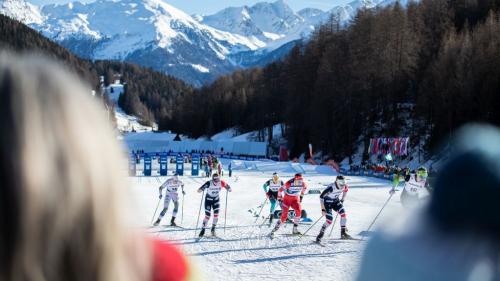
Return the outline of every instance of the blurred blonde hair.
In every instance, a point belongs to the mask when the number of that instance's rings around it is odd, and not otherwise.
[[[0,280],[107,280],[147,280],[150,276],[150,252],[146,242],[133,236],[125,227],[125,215],[120,204],[125,187],[123,174],[125,161],[104,111],[92,97],[90,87],[85,87],[65,69],[37,56],[19,56],[8,53],[0,53],[0,60],[0,169],[2,182],[0,191]]]

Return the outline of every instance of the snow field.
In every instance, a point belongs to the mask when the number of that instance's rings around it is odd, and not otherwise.
[[[340,230],[338,218],[331,239],[325,235],[325,248],[312,243],[324,221],[324,217],[303,239],[282,235],[291,233],[292,225],[282,226],[273,241],[265,237],[271,230],[266,224],[260,229],[258,225],[263,221],[262,217],[255,223],[256,218],[247,210],[256,208],[266,199],[261,185],[273,174],[254,171],[235,171],[232,178],[222,177],[234,190],[228,194],[227,228],[223,231],[226,192],[221,193],[221,207],[217,232],[221,239],[207,238],[197,241],[193,238],[198,235],[199,229],[195,232],[201,197],[196,191],[208,178],[187,176],[180,177],[185,185],[183,228],[174,228],[169,226],[173,204],[169,208],[159,227],[150,227],[153,213],[158,202],[158,187],[167,177],[138,177],[130,178],[133,203],[129,205],[133,214],[133,226],[142,228],[152,236],[170,241],[179,246],[182,251],[191,258],[201,276],[207,280],[276,280],[285,278],[289,280],[354,280],[366,242],[339,240]],[[359,234],[367,228],[388,197],[389,182],[384,180],[360,177],[348,177],[347,181],[351,187],[344,205],[347,213],[347,226],[351,235],[360,238]],[[376,223],[375,228],[386,226],[391,219],[403,212],[398,196],[394,196]],[[309,194],[304,197],[303,206],[312,220],[316,221],[321,215],[319,200],[319,194]],[[320,187],[334,180],[334,176],[317,174],[312,175],[304,174],[305,178],[311,188]],[[280,174],[283,181],[289,179],[293,173]],[[262,215],[267,216],[269,212],[269,203],[264,208]],[[299,230],[304,232],[310,225],[300,225]],[[181,210],[180,208],[176,222],[181,224]],[[202,205],[199,226],[204,215]],[[163,198],[155,218],[161,210],[163,203]]]

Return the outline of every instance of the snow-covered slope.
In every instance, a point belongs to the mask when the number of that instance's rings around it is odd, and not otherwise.
[[[286,43],[297,39],[301,36],[306,36],[321,22],[327,19],[327,12],[315,9],[304,9],[295,13],[283,0],[279,0],[273,3],[261,2],[250,7],[246,6],[240,7],[229,7],[213,15],[203,17],[199,16],[197,18],[203,23],[218,29],[245,36],[252,36],[258,38],[266,43],[265,49],[270,51]]]
[[[129,192],[133,201],[129,206],[131,215],[132,225],[141,227],[157,238],[171,241],[193,260],[197,267],[197,273],[205,280],[297,280],[327,280],[346,281],[355,280],[366,242],[339,240],[340,231],[339,222],[337,218],[331,237],[329,228],[324,238],[325,248],[312,243],[324,222],[324,217],[302,238],[290,236],[292,229],[291,225],[282,226],[272,241],[265,236],[272,230],[263,218],[254,218],[254,213],[260,210],[259,206],[266,198],[261,185],[270,178],[273,170],[264,173],[251,171],[234,171],[232,178],[223,178],[234,190],[228,194],[227,207],[225,201],[225,192],[221,194],[221,207],[217,232],[220,239],[211,238],[208,229],[206,238],[195,240],[201,223],[197,221],[200,202],[203,196],[195,191],[208,179],[187,175],[181,177],[185,191],[183,213],[179,212],[176,222],[182,222],[182,228],[167,226],[171,217],[171,208],[158,227],[150,227],[153,213],[158,201],[158,187],[167,177],[135,177],[129,179],[130,187],[123,192]],[[372,234],[365,232],[381,207],[387,199],[390,182],[376,179],[357,177],[349,177],[347,181],[351,188],[344,204],[347,214],[347,226],[351,235],[357,238]],[[407,218],[405,210],[401,206],[398,193],[387,205],[384,211],[377,220],[373,229],[393,227],[398,220]],[[319,203],[319,194],[309,194],[304,197],[302,204],[311,220],[315,221],[321,218],[321,209]],[[324,189],[324,185],[335,180],[334,176],[320,173],[311,175],[306,173],[305,178],[310,188]],[[265,217],[269,215],[269,202],[264,207],[261,215]],[[294,173],[279,173],[283,180],[288,180]],[[305,232],[311,225],[301,225],[298,230]],[[175,165],[169,164],[170,170]]]
[[[240,7],[233,7],[227,8],[213,15],[203,17],[202,22],[207,25],[233,33],[248,36],[254,36],[260,38],[264,41],[269,42],[286,36],[292,30],[305,22],[304,18],[295,13],[289,6],[285,4],[283,0],[279,0],[273,3],[268,3],[264,2],[258,3],[251,7],[246,6]]]
[[[117,106],[115,110],[115,114],[117,129],[120,133],[133,132],[141,133],[146,132],[151,132],[155,130],[157,126],[152,127],[143,125],[140,123],[138,118],[134,116],[128,115],[119,107]]]
[[[175,51],[175,45],[177,40],[185,41],[194,44],[197,38],[211,44],[207,46],[209,51],[220,52],[222,57],[227,50],[223,46],[229,44],[232,48],[255,49],[259,47],[259,41],[253,42],[247,38],[220,31],[200,24],[188,15],[172,6],[161,0],[121,0],[117,1],[99,0],[85,5],[78,2],[61,5],[48,5],[43,7],[42,12],[48,17],[44,31],[46,35],[59,41],[78,36],[87,37],[97,40],[108,39],[112,41],[121,40],[126,42],[114,42],[133,47],[128,52],[147,47],[150,43],[156,43],[157,47],[166,49],[170,54]],[[111,49],[104,49],[97,52],[96,57],[100,56],[121,58],[128,54]]]
[[[327,20],[333,12],[343,23],[347,23],[354,15],[359,8],[366,7],[370,8],[380,5],[387,5],[398,0],[356,0],[346,5],[335,7],[327,12],[316,9],[304,9],[295,13],[283,0],[278,0],[272,3],[262,2],[249,6],[227,8],[215,14],[205,16],[199,15],[191,16],[166,3],[166,0],[99,0],[85,4],[78,2],[61,5],[47,5],[39,8],[23,0],[0,0],[0,12],[26,23],[46,36],[60,43],[82,57],[94,59],[112,59],[123,60],[149,67],[172,75],[198,86],[219,76],[241,67],[249,67],[263,64],[284,56],[296,40],[307,37],[318,24]],[[401,0],[404,4],[409,0]]]
[[[20,21],[26,24],[34,25],[43,23],[44,19],[38,7],[27,2],[23,0],[0,0],[0,13]]]
[[[209,139],[216,141],[232,140],[233,141],[264,141],[268,138],[267,134],[267,130],[265,130],[259,139],[259,131],[253,131],[241,134],[234,128],[232,128],[221,132],[214,135]],[[273,126],[273,138],[283,138],[282,125],[278,124]]]
[[[157,126],[155,123],[152,127],[150,126],[146,126],[141,124],[139,118],[127,114],[119,107],[118,102],[120,95],[124,93],[124,85],[119,81],[121,80],[117,80],[104,89],[109,99],[114,105],[115,110],[114,114],[115,114],[117,130],[121,133],[130,132],[148,132],[152,131],[157,130]]]

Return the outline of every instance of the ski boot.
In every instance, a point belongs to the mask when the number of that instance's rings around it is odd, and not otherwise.
[[[323,236],[324,236],[324,232],[323,230],[317,235],[316,239],[316,243],[321,244]]]
[[[216,236],[216,234],[215,230],[216,226],[214,224],[211,229],[211,234],[212,236]]]
[[[158,226],[160,224],[161,218],[159,218],[154,222],[153,226]]]
[[[295,235],[301,235],[301,232],[298,231],[298,225],[296,224],[295,223],[292,230],[292,234]]]
[[[172,226],[177,226],[177,224],[175,222],[175,217],[172,217],[170,224]]]
[[[200,237],[200,238],[204,236],[205,232],[205,228],[203,227],[200,232],[198,236]]]
[[[347,239],[354,239],[348,234],[347,233],[347,229],[346,227],[342,227],[341,230],[341,239],[349,240]]]
[[[268,235],[270,239],[274,239],[275,235],[275,231],[277,230],[273,229],[269,235]]]
[[[281,221],[279,219],[277,223],[269,235],[269,236],[272,240],[274,237],[274,233],[279,229],[281,225]]]

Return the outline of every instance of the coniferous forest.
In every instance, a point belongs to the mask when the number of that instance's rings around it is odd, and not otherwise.
[[[338,159],[352,154],[361,136],[367,146],[370,136],[397,136],[402,133],[409,135],[413,144],[426,143],[426,151],[430,151],[460,126],[471,121],[487,122],[500,125],[500,21],[498,11],[500,2],[483,0],[474,1],[460,0],[423,0],[403,8],[398,4],[381,9],[362,10],[347,27],[340,26],[334,17],[316,31],[312,38],[302,45],[297,45],[285,59],[262,68],[240,71],[221,78],[183,98],[171,123],[165,123],[177,130],[194,136],[215,133],[234,125],[244,131],[260,129],[279,123],[286,123],[286,136],[293,156],[305,153],[308,142],[325,153]]]
[[[104,75],[109,82],[117,72],[127,84],[125,93],[118,103],[127,113],[139,116],[147,123],[157,122],[161,130],[170,130],[194,137],[213,134],[232,127],[242,131],[263,130],[280,123],[285,125],[285,134],[293,157],[306,151],[309,143],[326,155],[339,159],[353,154],[361,140],[367,146],[369,137],[409,135],[413,145],[424,142],[427,153],[462,124],[473,121],[487,122],[500,125],[500,2],[493,0],[422,0],[404,7],[397,4],[383,8],[363,10],[346,26],[341,25],[334,16],[326,23],[319,27],[311,37],[294,47],[286,57],[265,67],[236,71],[200,88],[194,88],[179,80],[145,68],[121,62],[103,61],[92,62],[79,59],[64,49],[21,24],[0,15],[2,43],[12,49],[27,48],[49,49],[53,56],[66,62],[92,85],[97,86],[99,75]]]

